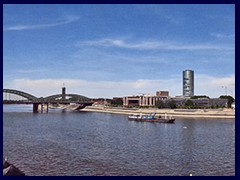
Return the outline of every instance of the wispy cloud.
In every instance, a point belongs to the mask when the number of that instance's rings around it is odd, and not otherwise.
[[[43,69],[24,69],[16,71],[18,73],[25,74],[38,73],[42,73],[48,71],[48,69],[44,68],[45,69],[41,68]]]
[[[138,14],[143,15],[149,14],[157,16],[158,19],[161,20],[167,21],[167,24],[180,25],[184,22],[185,17],[179,15],[179,12],[170,10],[168,5],[165,4],[160,6],[156,6],[155,4],[149,4],[147,5],[143,5],[145,6],[139,5],[134,5],[134,6],[136,10],[135,12]]]
[[[38,29],[47,28],[63,25],[75,22],[75,21],[79,20],[79,17],[75,16],[66,16],[64,19],[58,22],[46,24],[42,24],[28,25],[15,25],[6,27],[2,30],[7,31],[14,31],[31,30]]]
[[[193,45],[189,45],[181,43],[174,42],[154,41],[150,41],[132,42],[128,42],[124,40],[118,39],[100,39],[102,40],[97,40],[81,42],[78,43],[79,46],[83,46],[102,47],[113,47],[129,49],[140,50],[176,50],[174,51],[183,50],[190,50],[188,51],[195,50],[232,50],[232,49],[228,47],[224,47],[216,45],[200,44]]]
[[[210,33],[210,35],[216,38],[221,39],[234,39],[235,37],[235,35],[234,34],[230,34],[216,33]]]

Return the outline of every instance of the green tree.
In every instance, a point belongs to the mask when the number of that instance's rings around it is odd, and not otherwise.
[[[228,100],[227,103],[227,107],[230,108],[232,103],[235,102],[234,98],[231,96],[229,96],[223,95],[218,98],[223,99],[227,99]]]
[[[177,106],[176,107],[176,102],[174,100],[170,100],[168,104],[171,109],[175,109]]]
[[[188,99],[185,104],[185,107],[190,108],[194,108],[195,105],[194,105],[193,101],[192,101]]]
[[[123,104],[123,99],[121,98],[118,98],[111,100],[111,104],[115,106],[122,106]]]
[[[157,102],[156,100],[156,105],[155,106],[160,109],[163,108],[164,108],[164,102],[162,100],[158,100]]]

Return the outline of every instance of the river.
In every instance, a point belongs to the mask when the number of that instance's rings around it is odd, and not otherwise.
[[[3,105],[3,157],[7,157],[9,161],[30,176],[123,176],[189,176],[190,172],[193,176],[235,176],[235,119],[189,119],[180,118],[176,119],[175,124],[152,123],[128,121],[127,115],[112,114],[91,112],[77,112],[54,110],[50,110],[49,113],[32,114],[32,106],[26,105]]]

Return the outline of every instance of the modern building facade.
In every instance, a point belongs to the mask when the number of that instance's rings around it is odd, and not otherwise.
[[[190,70],[184,70],[183,73],[183,96],[186,97],[190,97],[194,96],[194,71]]]
[[[164,102],[163,108],[171,108],[170,106],[170,102],[174,102],[174,103],[176,106],[176,108],[186,108],[186,103],[189,99],[194,104],[195,108],[222,108],[227,106],[227,99],[213,98],[212,99],[208,98],[191,99],[190,97],[173,97],[168,99],[162,102]]]
[[[128,107],[140,106],[149,107],[153,107],[155,106],[157,101],[161,100],[165,100],[170,98],[169,96],[169,92],[167,91],[157,91],[156,94],[156,96],[152,95],[141,95],[131,96],[123,97],[123,106]]]
[[[169,97],[169,91],[158,91],[156,92],[156,96],[160,97],[158,96],[165,97]]]
[[[222,108],[227,106],[228,99],[215,98],[209,99],[211,98],[203,98],[191,99],[191,97],[184,96],[174,97],[170,97],[168,91],[156,91],[156,96],[152,95],[139,95],[127,96],[122,98],[124,107],[154,107],[157,105],[157,101],[162,101],[163,103],[163,108],[171,108],[170,104],[174,103],[177,109],[178,108],[184,108],[186,107],[186,103],[188,100],[192,101],[195,107],[198,108]]]

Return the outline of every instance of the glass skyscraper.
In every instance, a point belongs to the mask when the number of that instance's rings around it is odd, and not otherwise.
[[[194,96],[194,71],[190,70],[184,70],[183,73],[183,96],[189,97]]]

